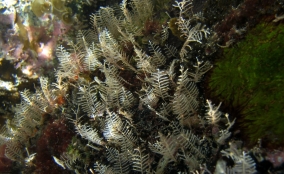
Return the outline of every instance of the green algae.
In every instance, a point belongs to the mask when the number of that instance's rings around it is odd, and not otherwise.
[[[228,48],[224,49],[224,57],[217,62],[209,81],[209,87],[212,92],[212,96],[219,97],[226,103],[230,103],[234,107],[238,107],[242,106],[240,113],[242,117],[238,118],[242,123],[242,130],[248,137],[250,142],[254,143],[260,138],[268,139],[273,144],[284,143],[284,68],[284,24],[275,25],[262,23],[257,25],[254,29],[250,30],[244,40],[240,42],[232,48]]]

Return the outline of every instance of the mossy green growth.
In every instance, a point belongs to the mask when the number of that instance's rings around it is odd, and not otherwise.
[[[258,138],[263,138],[267,139],[273,144],[284,143],[284,24],[275,25],[263,23],[257,25],[254,29],[250,30],[244,40],[240,42],[232,48],[226,48],[224,51],[224,57],[217,61],[209,81],[209,87],[212,91],[213,96],[218,97],[226,103],[230,103],[234,107],[241,107],[242,123],[242,130],[249,138],[251,143],[256,142]]]

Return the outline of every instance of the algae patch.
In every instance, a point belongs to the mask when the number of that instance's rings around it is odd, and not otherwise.
[[[248,136],[251,142],[256,142],[258,138],[268,139],[271,143],[275,144],[284,143],[284,133],[284,80],[284,24],[274,25],[261,23],[249,32],[244,40],[240,42],[232,48],[228,48],[224,49],[224,57],[217,62],[210,78],[209,83],[209,87],[212,91],[212,95],[216,97],[220,97],[224,103],[229,103],[234,107],[238,107],[242,106],[241,111],[242,119],[240,118],[243,127],[242,132]]]

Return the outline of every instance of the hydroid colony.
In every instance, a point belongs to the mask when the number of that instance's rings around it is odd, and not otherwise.
[[[202,48],[209,44],[213,44],[209,29],[202,23],[202,14],[191,14],[192,0],[175,1],[174,6],[179,12],[175,25],[179,31],[183,44],[177,47],[168,43],[169,30],[167,26],[163,26],[156,34],[160,35],[160,39],[150,38],[145,45],[143,38],[144,24],[153,20],[153,6],[150,0],[135,0],[129,1],[123,0],[119,9],[108,7],[103,7],[91,17],[93,31],[78,31],[76,42],[70,40],[68,47],[59,46],[56,52],[60,64],[56,72],[56,82],[52,83],[45,77],[40,77],[40,87],[34,94],[26,90],[21,92],[22,101],[16,108],[15,118],[2,128],[1,144],[6,144],[5,155],[12,160],[17,162],[19,168],[24,171],[43,173],[56,169],[39,168],[40,155],[37,146],[41,146],[46,138],[50,127],[63,137],[66,141],[59,140],[54,143],[59,149],[49,152],[49,157],[45,164],[55,163],[59,168],[78,173],[167,173],[171,172],[178,173],[203,173],[213,171],[212,166],[217,160],[212,160],[218,153],[231,135],[230,130],[234,123],[233,119],[219,111],[220,103],[217,107],[209,101],[204,102],[200,97],[198,85],[204,75],[212,66],[210,62],[191,56],[191,52],[198,43]],[[251,173],[255,171],[255,163],[246,152],[242,152],[232,143],[229,149],[222,150],[221,153],[234,161],[234,165],[228,168],[223,160],[218,162],[216,173],[221,173],[225,171],[235,173]],[[207,109],[205,113],[201,112],[205,102]]]

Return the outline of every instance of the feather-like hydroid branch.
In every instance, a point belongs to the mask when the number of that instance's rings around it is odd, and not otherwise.
[[[97,99],[97,90],[93,83],[91,83],[86,86],[80,86],[79,89],[78,96],[79,94],[78,100],[78,104],[82,107],[85,112],[87,112],[88,116],[92,118],[96,117],[96,115],[101,114],[103,111],[105,106],[104,106],[102,102]]]
[[[149,42],[149,49],[152,55],[151,59],[150,60],[150,61],[154,67],[159,68],[159,67],[164,65],[166,62],[166,58],[161,51],[161,48],[157,45],[156,45],[150,41]]]
[[[208,61],[207,61],[204,63],[197,60],[197,65],[194,66],[195,70],[195,72],[191,73],[193,72],[189,72],[189,77],[190,75],[193,79],[193,81],[197,83],[197,82],[201,82],[199,81],[201,80],[203,75],[212,68],[212,66],[210,62]]]
[[[142,149],[138,147],[139,148],[135,148],[133,153],[130,155],[132,156],[133,170],[139,172],[143,174],[143,173],[145,174],[146,173],[150,173],[150,165],[149,154],[144,154],[146,153],[145,151],[147,150],[143,149]]]
[[[168,92],[170,88],[169,87],[169,78],[167,73],[165,72],[167,71],[160,71],[158,68],[157,71],[151,74],[151,78],[149,80],[152,85],[154,89],[153,91],[155,95],[164,99],[168,98],[169,96]]]
[[[180,70],[182,74],[179,76],[177,84],[178,84],[178,86],[175,92],[173,102],[173,113],[177,115],[177,118],[181,120],[189,116],[191,116],[197,111],[198,105],[197,97],[198,95],[198,90],[195,83],[191,81],[188,77],[187,70],[184,71],[182,67],[181,70]]]
[[[5,154],[5,156],[14,161],[18,161],[22,162],[24,160],[23,153],[23,145],[20,144],[20,142],[11,140],[6,143]]]
[[[89,125],[83,124],[83,125],[78,121],[76,119],[75,129],[76,127],[76,132],[81,135],[81,137],[88,140],[89,141],[98,145],[102,145],[104,144],[103,139],[103,138],[99,136],[98,131],[93,128],[92,129]]]
[[[161,155],[162,155],[162,157],[159,161],[157,168],[157,173],[162,173],[169,162],[176,161],[177,159],[177,152],[179,148],[179,146],[177,143],[177,141],[176,136],[172,135],[166,137],[161,133],[159,131],[159,137],[160,141],[155,142],[157,143],[151,144],[149,142],[149,147],[152,151]]]
[[[210,100],[206,100],[207,104],[208,104],[207,107],[208,107],[207,114],[205,117],[207,119],[209,124],[217,124],[220,120],[221,118],[220,117],[222,113],[219,110],[219,109],[221,105],[221,103],[216,107],[214,106]]]
[[[168,162],[172,161],[176,161],[177,155],[177,153],[176,153],[179,147],[178,148],[176,136],[172,135],[167,137],[163,135],[163,134],[159,132],[159,138],[160,140],[153,144],[150,144],[149,142],[149,148],[154,152],[163,155],[163,158],[165,158],[169,160]]]
[[[109,147],[107,149],[107,158],[112,164],[112,168],[115,173],[119,173],[123,174],[124,173],[128,173],[129,171],[129,166],[128,157],[127,153],[121,152],[121,153],[116,149]]]

